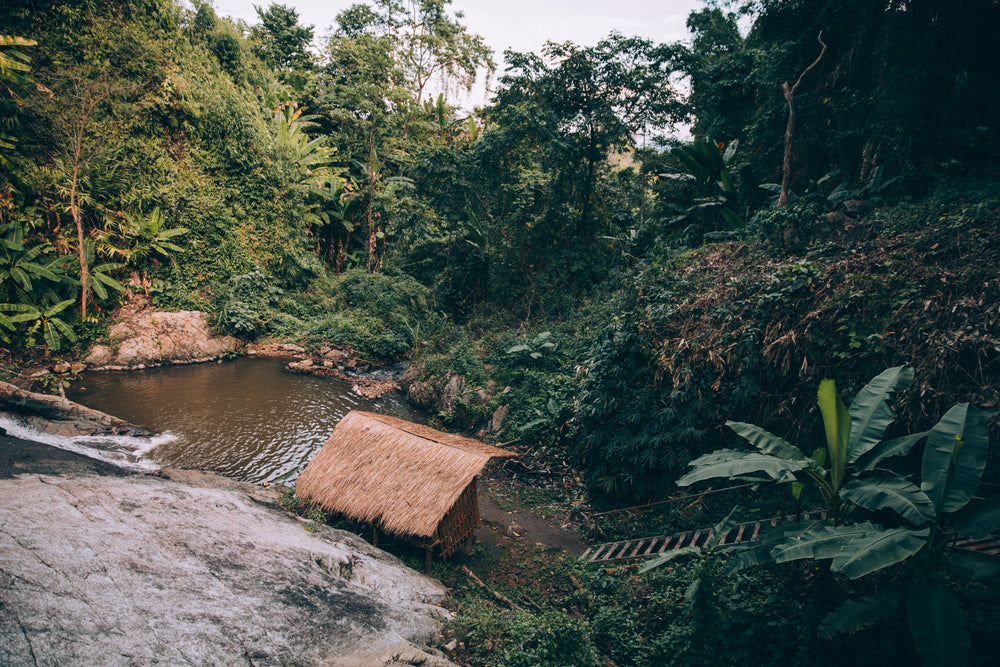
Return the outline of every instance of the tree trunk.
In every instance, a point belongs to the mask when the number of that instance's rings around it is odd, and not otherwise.
[[[77,201],[77,190],[81,156],[83,136],[86,122],[82,122],[76,137],[74,148],[74,160],[70,193],[70,208],[77,232],[78,250],[81,274],[81,319],[87,319],[87,306],[89,299],[89,266],[88,266],[84,231],[82,218]]]
[[[795,115],[794,96],[805,75],[818,65],[826,51],[827,45],[822,41],[822,30],[817,38],[822,47],[821,51],[817,59],[802,72],[793,86],[789,86],[788,81],[782,82],[782,89],[789,108],[789,114],[784,141],[783,172],[781,189],[777,205],[778,208],[782,208],[787,204],[791,178],[792,147],[795,130]]]

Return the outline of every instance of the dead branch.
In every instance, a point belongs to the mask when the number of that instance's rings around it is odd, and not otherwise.
[[[817,38],[822,47],[821,51],[817,59],[800,74],[795,84],[790,87],[787,81],[782,83],[782,89],[789,108],[789,114],[784,141],[783,172],[781,190],[777,205],[780,209],[787,204],[791,175],[792,144],[795,127],[795,115],[794,96],[805,75],[818,65],[825,53],[827,46],[822,39],[822,30]]]

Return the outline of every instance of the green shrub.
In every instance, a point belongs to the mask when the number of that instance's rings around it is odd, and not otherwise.
[[[596,649],[591,641],[584,623],[561,612],[550,611],[539,615],[523,613],[517,615],[509,630],[513,640],[512,645],[507,648],[500,662],[503,667],[590,667],[600,664]]]

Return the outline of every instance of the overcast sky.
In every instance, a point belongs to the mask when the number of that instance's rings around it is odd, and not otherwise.
[[[503,70],[502,57],[504,50],[538,52],[546,41],[571,41],[582,46],[591,46],[615,30],[627,36],[637,35],[657,42],[666,43],[687,39],[686,20],[689,13],[704,6],[703,0],[453,0],[451,10],[464,12],[463,24],[473,33],[481,35],[494,51],[500,74]],[[330,32],[337,14],[357,0],[284,0],[278,3],[293,7],[299,12],[300,24],[314,26],[316,36],[321,37]],[[241,19],[251,26],[259,21],[252,5],[269,6],[272,0],[212,0],[218,15]],[[455,100],[461,104],[482,104],[484,95],[481,86],[469,100]]]

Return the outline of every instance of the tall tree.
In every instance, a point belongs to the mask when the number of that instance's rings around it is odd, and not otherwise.
[[[581,48],[570,42],[560,44],[548,42],[542,55],[507,52],[508,73],[501,78],[501,87],[489,115],[503,127],[525,129],[524,139],[544,147],[545,164],[555,175],[556,186],[564,189],[577,213],[573,231],[584,241],[595,233],[594,212],[597,179],[612,152],[632,150],[635,135],[647,129],[662,130],[683,117],[683,106],[671,83],[673,73],[672,51],[642,39],[613,34],[593,47]]]
[[[265,9],[254,4],[260,23],[251,28],[250,36],[257,44],[257,51],[263,61],[280,70],[306,70],[312,66],[312,57],[308,49],[314,37],[314,26],[299,26],[299,16],[295,9],[282,4],[272,3]]]

